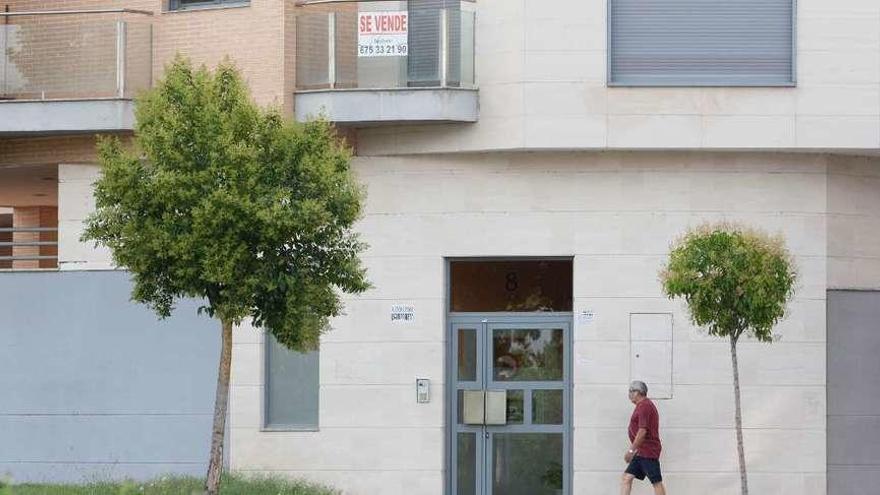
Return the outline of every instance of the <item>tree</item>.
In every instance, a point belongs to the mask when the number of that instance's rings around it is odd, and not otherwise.
[[[130,270],[134,285],[131,299],[148,305],[161,317],[169,317],[178,298],[200,298],[206,302],[199,310],[220,321],[222,339],[206,493],[214,495],[219,489],[231,360],[232,327],[248,317],[290,349],[303,351],[316,348],[321,334],[328,328],[328,318],[341,313],[339,291],[358,294],[369,287],[358,255],[365,247],[351,227],[361,214],[363,192],[350,170],[350,154],[336,139],[328,123],[319,121],[300,125],[285,122],[276,110],[263,110],[254,104],[238,71],[227,61],[213,71],[192,68],[188,61],[179,57],[166,69],[165,78],[136,102],[135,154],[114,138],[102,139],[98,147],[102,174],[95,187],[96,211],[88,220],[83,238],[111,248],[115,265]]]
[[[661,273],[662,288],[669,298],[681,297],[686,301],[692,322],[698,326],[707,328],[709,334],[729,340],[732,362],[735,405],[735,421],[742,494],[748,495],[748,488],[742,432],[742,420],[737,352],[737,343],[744,334],[763,342],[773,342],[773,327],[785,315],[787,303],[793,295],[797,276],[794,263],[781,237],[774,237],[755,230],[728,224],[704,225],[689,232],[673,245],[667,266]]]

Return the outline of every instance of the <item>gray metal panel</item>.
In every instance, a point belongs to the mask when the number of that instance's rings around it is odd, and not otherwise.
[[[381,123],[452,122],[476,122],[478,118],[478,90],[426,88],[424,89],[394,89],[334,90],[299,92],[295,94],[295,109],[296,119],[302,122],[322,114],[332,122],[366,126]]]
[[[0,102],[0,135],[37,134],[47,134],[96,131],[117,131],[132,130],[134,125],[133,102],[129,100],[115,100],[49,101],[10,101]]]
[[[609,85],[727,86],[786,86],[794,84],[795,28],[795,0],[608,0]]]
[[[874,452],[880,443],[880,396],[877,392],[877,378],[880,372],[880,291],[829,291],[827,300],[828,370],[828,417],[827,432],[828,494],[833,495],[870,495],[876,493],[880,477],[880,461]]]
[[[159,320],[146,307],[129,302],[131,286],[126,272],[86,271],[78,272],[38,272],[0,273],[0,310],[4,315],[0,353],[0,390],[4,391],[0,407],[0,472],[9,472],[17,481],[36,480],[72,481],[95,477],[130,477],[138,479],[164,473],[203,474],[209,442],[219,349],[218,325],[212,320],[196,315],[196,301],[184,301],[169,320]]]

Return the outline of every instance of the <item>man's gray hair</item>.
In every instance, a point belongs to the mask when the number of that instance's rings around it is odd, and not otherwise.
[[[648,388],[646,384],[642,381],[635,380],[631,382],[630,387],[629,387],[631,391],[635,391],[639,392],[643,396],[647,396]]]

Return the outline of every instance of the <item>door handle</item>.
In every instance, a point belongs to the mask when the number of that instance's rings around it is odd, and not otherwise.
[[[485,395],[483,390],[463,390],[463,423],[469,425],[483,425],[485,416]]]
[[[486,393],[486,404],[485,425],[507,425],[507,390],[488,390]]]
[[[507,425],[507,390],[463,390],[463,423],[467,425]]]

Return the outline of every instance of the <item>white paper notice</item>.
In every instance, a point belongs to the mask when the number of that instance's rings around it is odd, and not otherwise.
[[[401,304],[396,304],[391,306],[390,316],[392,323],[412,323],[414,320],[414,306]]]
[[[408,13],[404,11],[389,11],[385,12],[359,12],[358,33],[358,57],[375,57],[406,56],[408,51]]]

